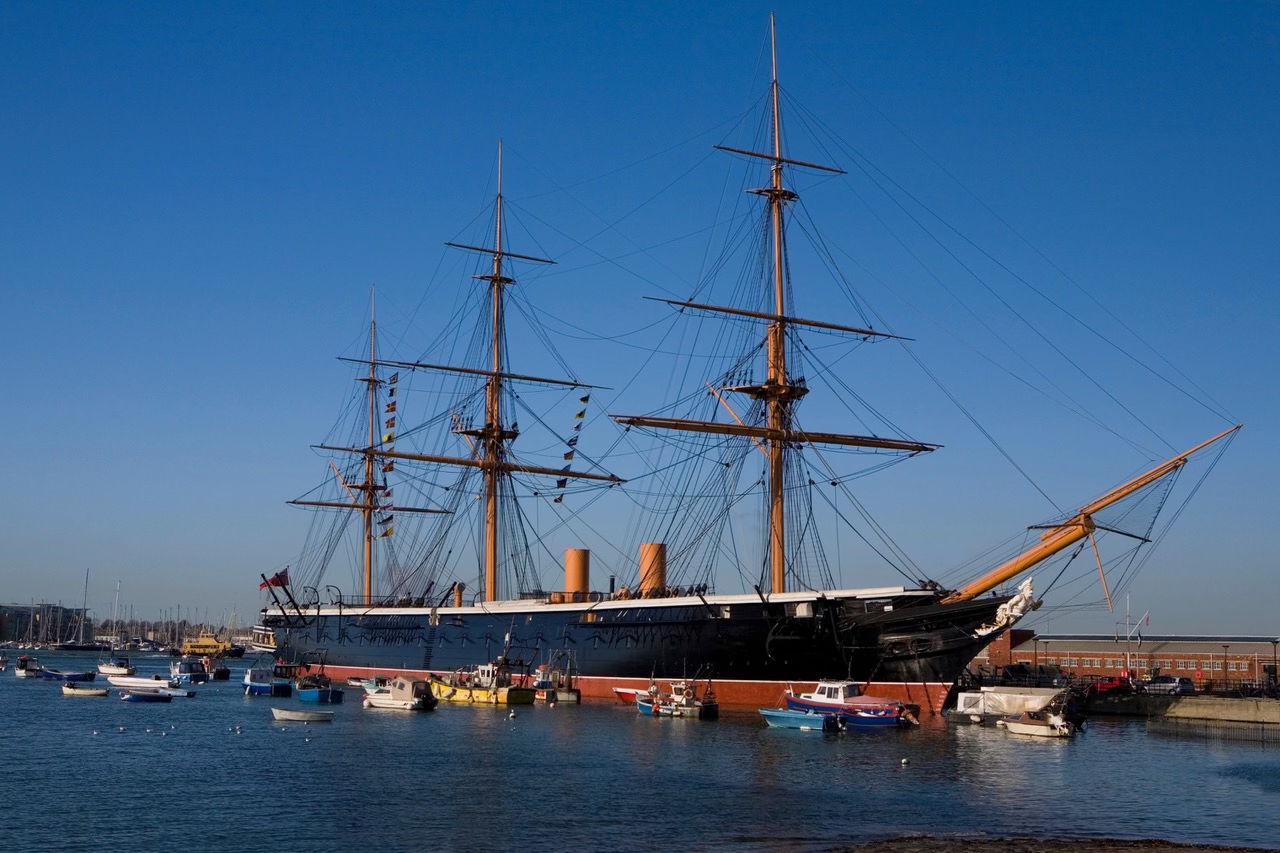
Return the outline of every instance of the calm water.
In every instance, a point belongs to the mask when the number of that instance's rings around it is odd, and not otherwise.
[[[1137,837],[1279,848],[1280,749],[1152,736],[1137,722],[1096,722],[1072,742],[1026,740],[995,729],[934,724],[907,731],[843,735],[766,730],[753,714],[729,715],[717,722],[641,718],[622,706],[597,705],[519,708],[513,721],[504,709],[446,706],[431,714],[363,710],[352,690],[330,725],[273,724],[269,706],[302,707],[295,699],[245,698],[238,683],[243,668],[233,665],[233,681],[204,686],[196,698],[155,705],[62,696],[55,682],[16,679],[11,670],[1,675],[0,850],[179,849],[186,851],[260,849],[296,851],[555,848],[607,849],[708,848],[746,843],[768,849],[822,849],[843,843],[910,833]],[[43,653],[41,662],[62,669],[92,669],[93,656]],[[167,658],[135,659],[143,675],[167,667]]]

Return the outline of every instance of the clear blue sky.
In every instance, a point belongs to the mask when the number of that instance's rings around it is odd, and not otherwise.
[[[439,329],[434,310],[461,281],[441,279],[442,241],[470,234],[491,197],[495,141],[507,144],[507,190],[526,250],[562,261],[531,297],[546,310],[611,336],[664,316],[638,296],[691,293],[726,166],[709,144],[749,145],[751,131],[735,124],[763,94],[767,3],[33,3],[0,6],[0,355],[7,485],[0,500],[0,601],[79,600],[84,569],[92,569],[90,607],[108,610],[117,578],[139,617],[179,604],[248,621],[258,606],[255,578],[291,560],[307,527],[303,512],[283,505],[323,474],[309,445],[324,437],[349,379],[332,356],[353,353],[374,281],[394,354],[414,358]],[[1134,353],[1157,360],[1037,254],[1038,249],[1247,426],[1131,591],[1158,631],[1280,632],[1274,516],[1277,473],[1277,270],[1280,263],[1280,7],[1273,3],[778,3],[782,84],[792,99],[977,243]],[[998,350],[911,261],[847,196],[868,191],[855,174],[840,180],[799,179],[807,203],[864,295],[893,328],[920,340],[917,351],[1059,504],[1079,503],[1142,467],[1147,457],[984,367],[972,347]],[[1052,512],[902,355],[877,349],[845,378],[918,437],[947,449],[859,483],[859,492],[919,564],[946,570]],[[1225,422],[1143,374],[1057,312],[1005,282],[1022,310],[1176,447],[1191,446]],[[566,338],[556,345],[588,380],[621,388],[634,368],[635,352]],[[1053,614],[1048,628],[1110,630],[1114,617],[1096,609]],[[641,377],[613,410],[646,411],[667,389]],[[851,166],[845,151],[809,147],[792,112],[793,156]],[[1140,427],[1100,401],[1094,411],[1127,437],[1159,447]],[[956,268],[936,266],[948,286],[986,300]],[[892,583],[894,577],[845,569],[849,585]],[[1027,332],[994,310],[991,321],[1015,341]],[[822,315],[827,307],[800,299],[797,314]],[[1089,386],[1080,375],[1059,375],[1064,386]]]

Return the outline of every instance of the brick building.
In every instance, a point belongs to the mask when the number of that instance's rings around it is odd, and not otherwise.
[[[1190,677],[1198,684],[1215,681],[1266,683],[1275,679],[1280,648],[1280,637],[1237,635],[1162,635],[1136,636],[1128,640],[1109,635],[1071,634],[1036,634],[1032,631],[1015,629],[1006,633],[972,661],[971,670],[983,666],[994,668],[1015,664],[1056,667],[1072,675],[1087,677],[1126,674],[1135,679],[1158,674]]]

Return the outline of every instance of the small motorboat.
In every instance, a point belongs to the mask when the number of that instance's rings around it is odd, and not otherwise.
[[[97,672],[65,672],[60,670],[49,668],[44,668],[40,673],[43,678],[66,682],[89,682],[95,680]]]
[[[99,673],[108,676],[133,676],[137,669],[131,665],[127,656],[116,654],[111,657],[106,663],[97,663],[97,669]]]
[[[856,682],[821,680],[812,693],[796,693],[789,688],[784,692],[785,704],[788,709],[826,714],[840,714],[845,725],[862,727],[881,726],[901,726],[917,724],[916,709],[891,699],[864,695]]]
[[[106,688],[102,687],[89,687],[77,682],[63,682],[61,686],[63,696],[93,697],[106,697],[110,691]]]
[[[812,711],[800,711],[788,709],[758,709],[759,714],[763,717],[768,727],[823,732],[840,732],[843,728],[843,721],[840,715],[832,714],[823,714]]]
[[[328,677],[322,674],[315,674],[302,677],[295,683],[295,690],[300,701],[327,704],[338,704],[342,702],[344,694],[342,689],[334,685]]]
[[[425,680],[402,676],[392,679],[388,685],[367,690],[363,702],[364,708],[375,708],[426,711],[435,710],[439,700],[432,691],[432,684]]]
[[[351,676],[346,679],[346,686],[362,689],[365,687],[366,679],[356,676]]]
[[[276,663],[270,669],[260,666],[246,668],[244,677],[245,695],[254,696],[262,695],[282,698],[291,696],[293,691],[293,681],[299,667],[299,664],[290,664]]]
[[[13,674],[20,679],[37,679],[45,668],[41,666],[39,661],[32,657],[27,656],[27,654],[19,654],[18,661],[14,663]]]
[[[1054,713],[1041,714],[1029,712],[998,720],[996,725],[1012,733],[1037,737],[1056,738],[1070,738],[1075,734],[1075,728],[1062,714]]]
[[[638,695],[645,692],[644,688],[613,687],[612,691],[620,703],[626,705],[630,705],[636,702]]]
[[[179,681],[157,674],[152,676],[108,676],[107,681],[113,686],[119,688],[147,690],[153,690],[163,687],[178,687]]]
[[[649,691],[637,694],[636,703],[638,712],[643,715],[659,717],[672,717],[695,718],[703,720],[713,720],[718,718],[718,703],[709,684],[701,696],[697,694],[696,682],[675,681],[670,683],[670,691],[665,693],[659,691],[656,684],[651,685]]]
[[[120,691],[120,697],[122,701],[131,702],[162,702],[167,703],[172,701],[172,696],[167,693],[163,693],[158,690],[143,690],[128,689]]]
[[[198,684],[207,683],[210,679],[210,675],[203,661],[190,657],[184,657],[170,664],[170,674],[172,678],[183,684]]]
[[[303,722],[331,722],[335,713],[331,711],[320,711],[285,709],[273,707],[271,709],[274,721]]]

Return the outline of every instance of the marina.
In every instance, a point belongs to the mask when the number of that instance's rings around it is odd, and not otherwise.
[[[619,702],[516,708],[442,703],[433,714],[378,712],[351,701],[330,707],[331,721],[276,722],[271,708],[316,714],[295,699],[266,702],[243,696],[236,667],[231,681],[200,685],[200,699],[162,704],[63,701],[55,683],[0,678],[0,702],[16,730],[41,731],[43,738],[14,738],[7,753],[11,768],[44,766],[48,785],[29,786],[17,771],[0,778],[0,801],[38,810],[49,818],[24,828],[24,845],[44,849],[163,844],[173,831],[146,785],[118,786],[119,778],[142,778],[156,766],[200,756],[195,776],[208,803],[234,804],[236,818],[184,838],[192,852],[258,846],[258,827],[275,816],[279,801],[254,795],[261,786],[292,791],[300,778],[343,778],[343,783],[309,786],[309,849],[338,852],[367,837],[368,825],[399,826],[407,851],[499,801],[514,812],[573,810],[580,816],[563,825],[559,844],[582,849],[634,849],[618,839],[677,823],[712,849],[746,846],[753,849],[826,850],[848,843],[924,833],[952,837],[1175,838],[1185,842],[1275,848],[1273,807],[1280,792],[1280,749],[1222,739],[1210,740],[1151,732],[1141,719],[1092,720],[1084,733],[1059,740],[1014,736],[992,726],[959,726],[928,722],[907,729],[834,733],[768,728],[759,714],[724,711],[713,721],[645,719]],[[383,785],[385,767],[407,760],[437,770],[414,775],[413,785]],[[61,793],[71,784],[116,788],[109,802],[71,799]],[[46,760],[48,738],[88,755],[73,766]],[[479,834],[466,845],[475,850],[510,850],[511,836]],[[850,780],[813,797],[813,772]],[[619,797],[618,787],[679,791],[680,796]],[[140,673],[168,670],[164,658],[137,659]],[[61,669],[83,668],[92,658],[49,657]],[[443,797],[457,804],[449,809],[422,807]],[[358,824],[349,819],[354,795],[361,815]],[[529,778],[558,780],[554,785],[528,785]]]

